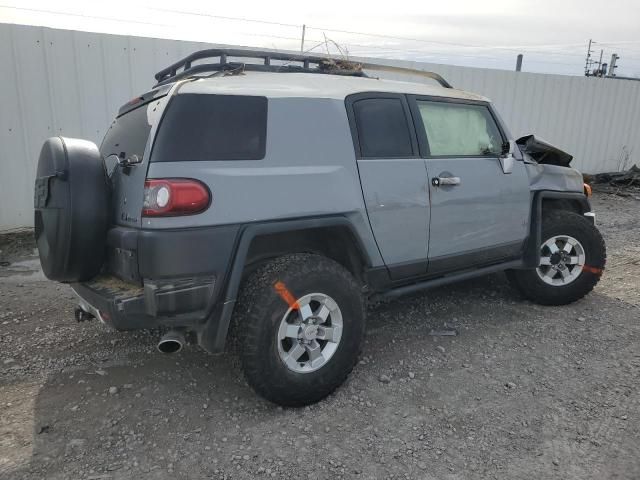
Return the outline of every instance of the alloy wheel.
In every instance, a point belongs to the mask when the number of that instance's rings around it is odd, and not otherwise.
[[[550,285],[557,286],[562,286],[570,284],[577,279],[582,272],[585,262],[585,252],[581,243],[573,237],[565,235],[558,235],[552,237],[544,242],[541,247],[540,258],[540,263],[536,270],[541,280]]]
[[[277,334],[277,343],[279,356],[288,369],[297,373],[307,373],[315,371],[322,367],[329,361],[336,351],[341,340],[343,324],[342,314],[338,305],[330,296],[320,293],[313,293],[304,296],[297,300],[294,307],[290,307],[282,318]]]

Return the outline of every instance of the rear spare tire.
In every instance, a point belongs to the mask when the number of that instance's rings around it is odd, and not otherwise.
[[[59,137],[51,137],[45,141],[40,153],[34,195],[34,216],[35,238],[43,271],[47,278],[62,282],[74,282],[87,280],[98,274],[104,261],[106,232],[109,220],[109,190],[100,152],[94,143],[84,140]]]

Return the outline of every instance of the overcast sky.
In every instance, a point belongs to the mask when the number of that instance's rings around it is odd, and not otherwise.
[[[604,49],[603,62],[609,62],[613,52],[620,54],[618,75],[640,76],[640,0],[484,0],[411,1],[397,0],[376,3],[330,0],[317,2],[262,0],[205,1],[191,0],[120,1],[114,0],[93,5],[89,1],[67,0],[46,1],[38,0],[0,0],[0,22],[39,25],[80,30],[200,41],[277,49],[299,50],[302,25],[307,24],[305,51],[326,52],[325,38],[335,42],[352,55],[407,59],[480,67],[514,69],[517,52],[524,54],[523,71],[583,75],[588,39],[594,38],[594,56],[597,60]],[[331,42],[328,47],[332,53],[337,53],[337,48]]]

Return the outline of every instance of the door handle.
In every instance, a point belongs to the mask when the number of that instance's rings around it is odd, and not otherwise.
[[[446,185],[453,186],[462,184],[461,183],[461,181],[459,177],[433,177],[432,180],[432,185],[438,187],[436,186]]]

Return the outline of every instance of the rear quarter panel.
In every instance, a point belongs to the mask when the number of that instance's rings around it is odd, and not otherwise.
[[[182,228],[245,223],[344,213],[350,219],[375,265],[380,264],[381,260],[366,218],[353,147],[344,102],[332,99],[314,98],[269,98],[267,120],[267,138],[265,159],[259,160],[164,162],[150,162],[147,178],[163,178],[178,177],[199,179],[208,186],[212,195],[212,205],[203,213],[190,216],[159,218],[143,218],[142,228],[151,229]]]

